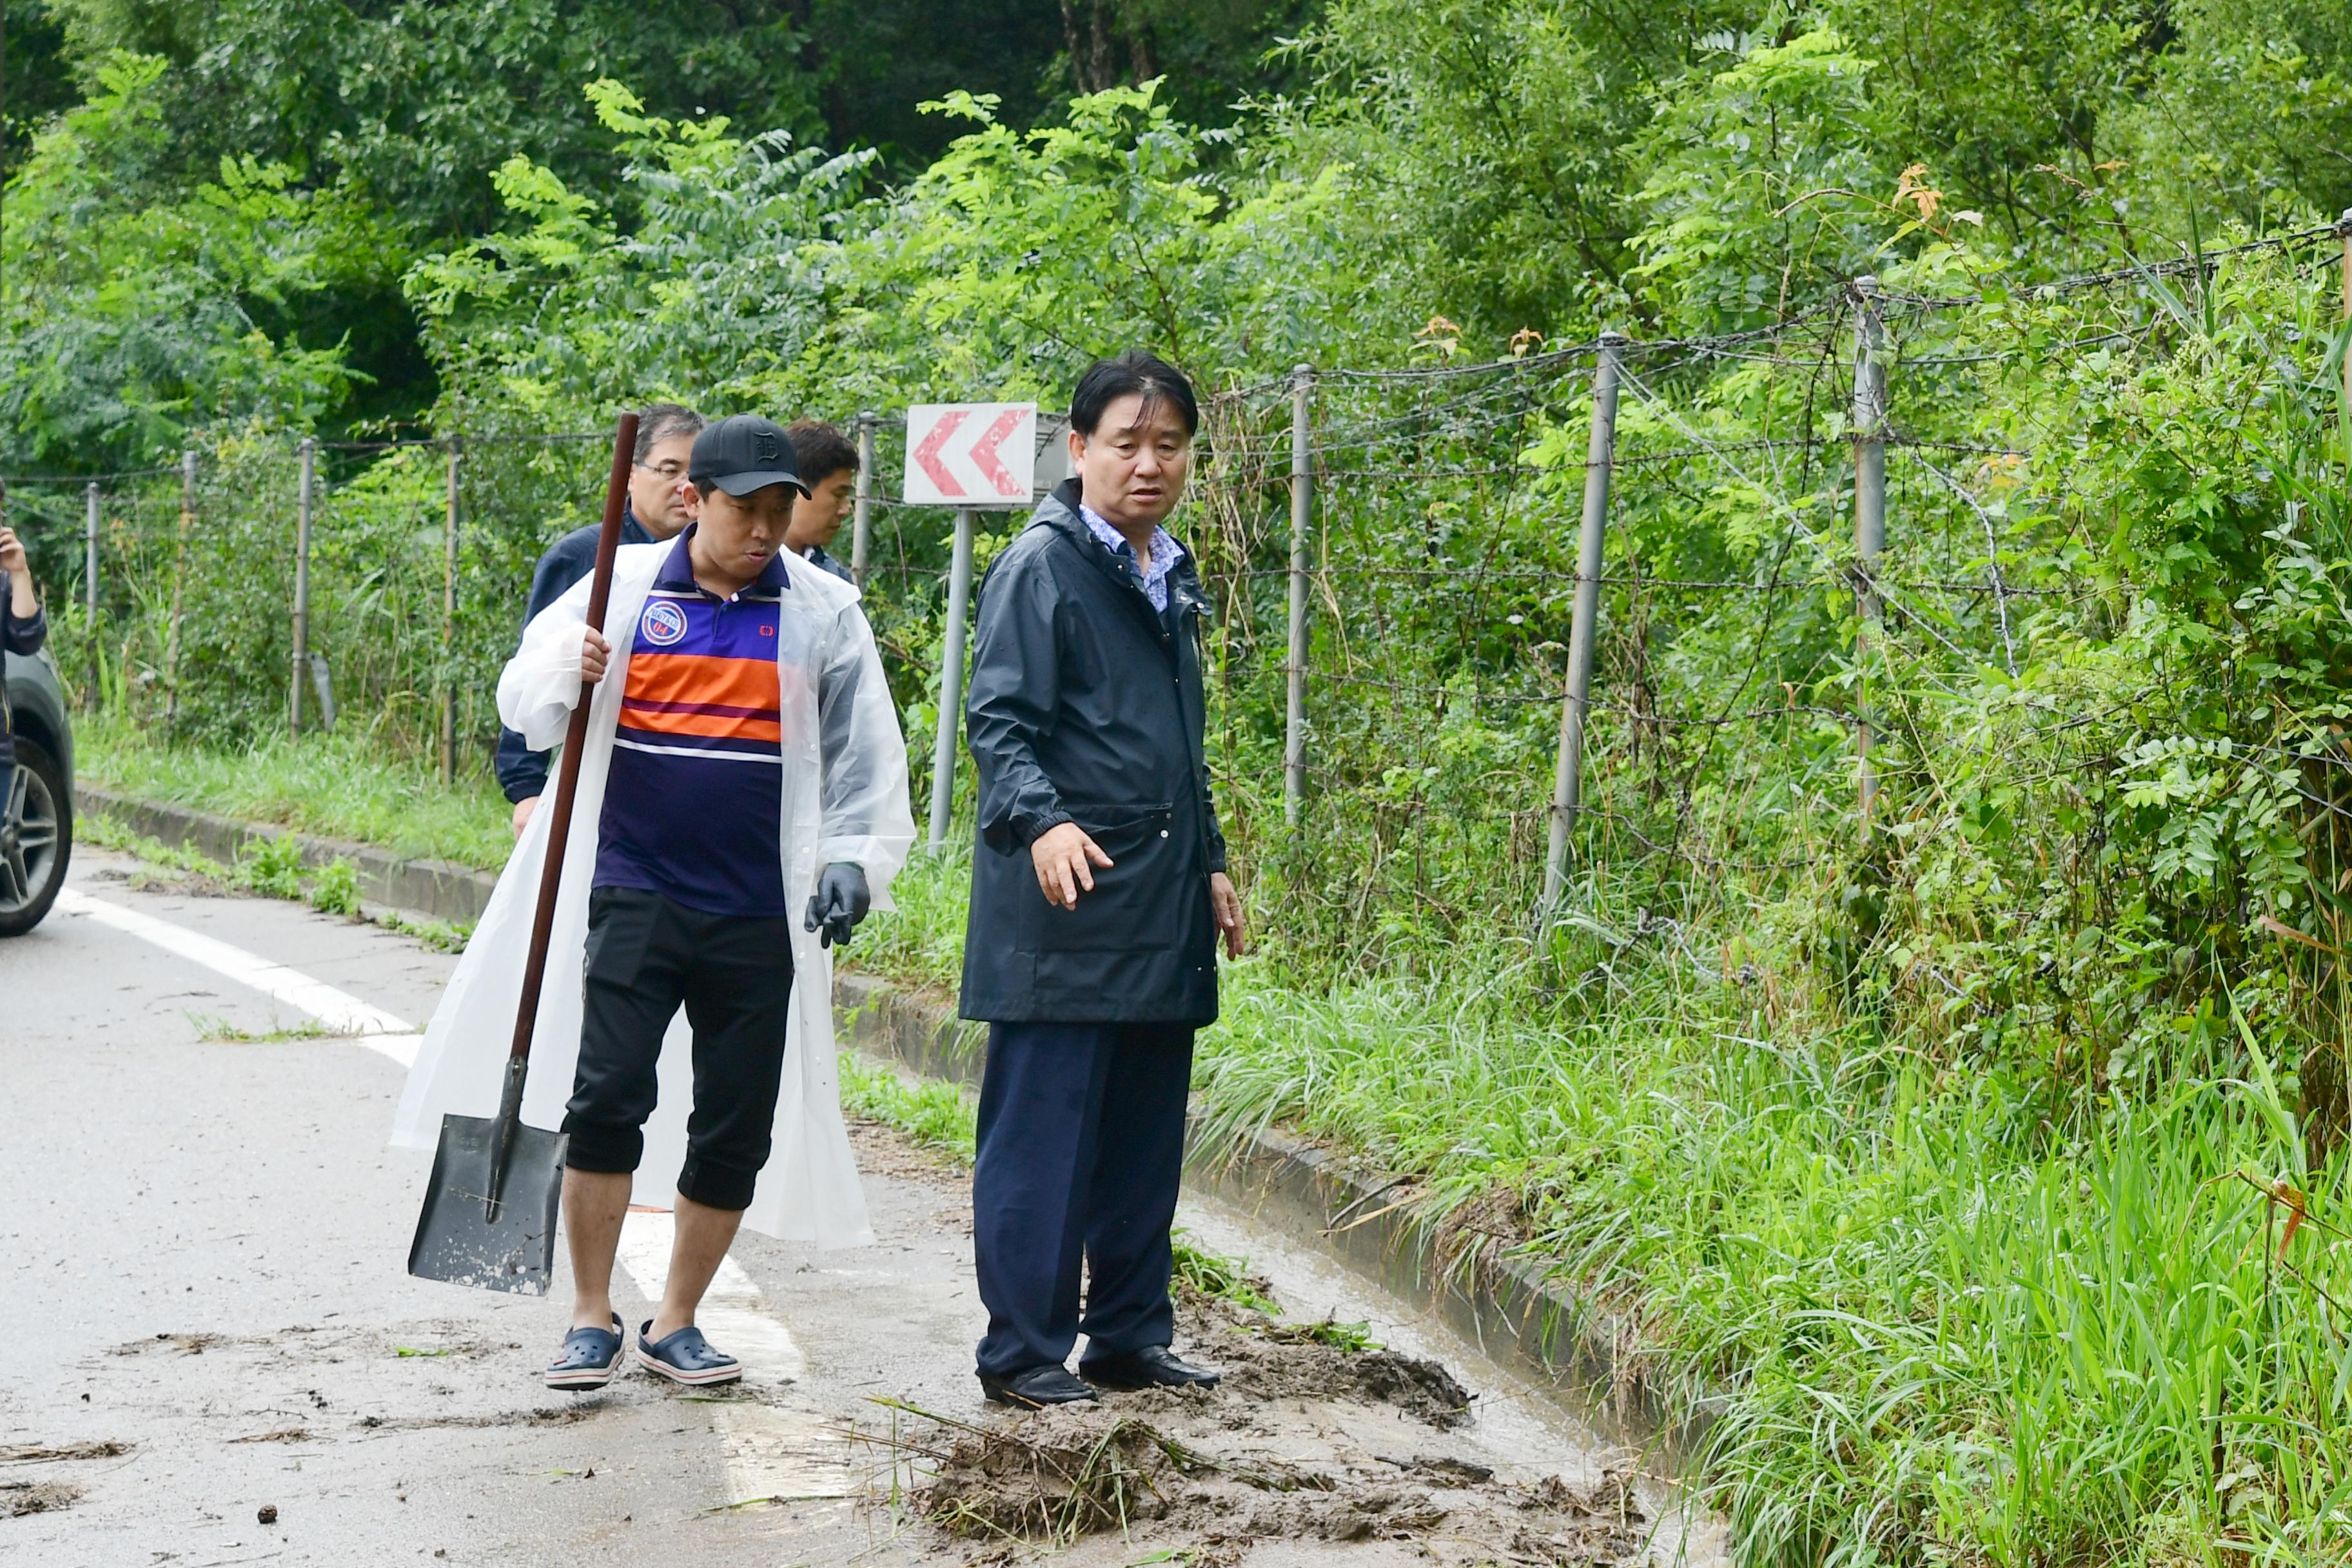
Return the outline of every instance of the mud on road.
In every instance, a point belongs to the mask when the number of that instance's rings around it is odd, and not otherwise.
[[[852,1129],[879,1243],[834,1254],[746,1236],[733,1329],[749,1374],[740,1389],[685,1394],[633,1372],[598,1394],[567,1396],[539,1387],[536,1371],[561,1338],[562,1304],[428,1285],[400,1271],[425,1162],[383,1144],[402,1072],[378,1053],[300,1033],[301,1018],[87,920],[58,919],[0,951],[0,990],[23,1005],[0,1056],[19,1106],[17,1159],[0,1163],[0,1272],[41,1353],[0,1361],[0,1559],[57,1568],[389,1563],[919,1568],[1048,1561],[1094,1568],[1181,1561],[1203,1568],[1385,1568],[1389,1563],[1614,1564],[1684,1556],[1654,1484],[1416,1314],[1240,1215],[1187,1201],[1195,1243],[1260,1264],[1286,1318],[1199,1297],[1183,1300],[1178,1348],[1227,1373],[1218,1391],[1111,1394],[1097,1406],[1017,1415],[982,1403],[970,1358],[982,1316],[971,1281],[968,1176],[883,1126]],[[166,884],[97,858],[75,875],[94,894],[287,963],[411,1019],[428,1014],[450,962],[404,939],[289,906]],[[633,1215],[623,1239],[625,1313],[644,1316],[667,1215]]]
[[[931,1530],[970,1544],[971,1562],[1012,1562],[1055,1546],[1067,1563],[1129,1563],[1164,1552],[1197,1568],[1316,1563],[1359,1564],[1404,1547],[1414,1561],[1441,1564],[1618,1564],[1643,1561],[1651,1522],[1625,1472],[1612,1470],[1580,1487],[1550,1474],[1535,1480],[1499,1473],[1494,1458],[1456,1439],[1473,1422],[1470,1395],[1439,1363],[1373,1348],[1341,1349],[1284,1334],[1274,1319],[1195,1298],[1182,1304],[1189,1351],[1224,1368],[1219,1389],[1111,1394],[1099,1405],[1070,1406],[976,1422],[918,1412],[892,1442],[918,1476],[910,1510]]]

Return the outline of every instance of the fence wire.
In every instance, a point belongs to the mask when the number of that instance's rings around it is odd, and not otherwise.
[[[1580,575],[1577,548],[1597,365],[1613,351],[1621,372],[1608,510],[1573,854],[1580,877],[1805,878],[1854,852],[1858,746],[1898,747],[1921,694],[1974,719],[1963,732],[1986,747],[2122,745],[2133,737],[2128,701],[2077,712],[1995,700],[1987,673],[2014,678],[2047,637],[2127,609],[2140,585],[2068,565],[2066,525],[2041,489],[2084,438],[2011,400],[2023,428],[1987,428],[1982,379],[2150,347],[2180,329],[2160,288],[2210,285],[2226,265],[2290,264],[2333,229],[1975,296],[1876,295],[1893,404],[1882,426],[1862,430],[1853,406],[1857,298],[1826,297],[1778,321],[1702,339],[1562,344],[1500,362],[1313,372],[1300,440],[1294,377],[1271,377],[1205,396],[1188,508],[1178,522],[1215,609],[1206,634],[1213,766],[1240,844],[1308,911],[1349,931],[1370,917],[1530,908],[1545,870]],[[289,608],[299,459],[291,437],[247,431],[201,450],[192,494],[178,466],[6,480],[52,602],[83,602],[89,486],[98,497],[96,616],[69,615],[65,663],[87,700],[180,738],[235,745],[287,725],[291,684],[314,681],[336,717],[395,752],[429,755],[447,718],[458,768],[484,771],[498,737],[491,692],[517,636],[533,562],[555,537],[593,520],[606,438],[592,431],[467,434],[457,445],[454,552],[448,437],[320,443],[311,523],[310,668],[295,668]],[[902,496],[905,416],[876,416],[866,605],[904,715],[919,799],[928,790],[952,518]],[[1885,552],[1868,559],[1854,538],[1859,437],[1884,444]],[[2340,745],[2295,743],[2271,758],[2315,801],[2312,778],[2352,769]],[[1307,672],[1305,759],[1285,800],[1286,688],[1294,666]],[[1303,577],[1291,564],[1293,461],[1303,450],[1312,505]],[[2036,337],[2016,323],[2031,302],[2063,301],[2063,330]],[[982,569],[1022,520],[982,515]],[[1289,643],[1292,591],[1306,593],[1307,642]]]

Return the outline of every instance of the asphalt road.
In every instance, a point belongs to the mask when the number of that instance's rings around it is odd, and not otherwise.
[[[153,884],[131,860],[83,850],[60,908],[33,934],[0,944],[0,1074],[9,1107],[0,1161],[0,1279],[15,1352],[0,1357],[0,1560],[58,1568],[253,1563],[915,1563],[959,1548],[897,1507],[909,1473],[875,1436],[891,1430],[877,1395],[985,1425],[970,1356],[982,1317],[971,1285],[967,1196],[958,1176],[880,1128],[856,1131],[878,1245],[832,1254],[746,1235],[703,1321],[751,1369],[743,1390],[723,1397],[680,1395],[640,1373],[589,1397],[550,1394],[535,1378],[566,1326],[562,1301],[508,1297],[413,1280],[402,1269],[430,1158],[385,1146],[404,1074],[400,1025],[422,1027],[455,962],[405,937],[287,903]],[[1440,1357],[1483,1395],[1468,1443],[1513,1473],[1591,1476],[1603,1455],[1573,1424],[1408,1310],[1227,1213],[1190,1205],[1184,1221],[1203,1243],[1252,1258],[1298,1316],[1367,1319],[1386,1343]],[[666,1257],[666,1214],[633,1214],[622,1254],[643,1317]],[[1401,1561],[1379,1543],[1320,1543],[1244,1552],[1248,1563]],[[350,1005],[373,1043],[299,1036]]]

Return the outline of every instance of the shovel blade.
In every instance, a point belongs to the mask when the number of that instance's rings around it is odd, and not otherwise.
[[[554,1242],[567,1135],[520,1125],[513,1127],[494,1209],[487,1201],[498,1144],[496,1119],[446,1115],[432,1173],[410,1253],[407,1271],[413,1276],[473,1288],[542,1296],[551,1289]]]

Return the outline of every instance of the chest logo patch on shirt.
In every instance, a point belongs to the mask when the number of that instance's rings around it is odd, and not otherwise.
[[[647,605],[641,616],[639,635],[648,644],[657,647],[667,647],[681,641],[688,630],[688,618],[683,609],[673,602],[657,600]]]

